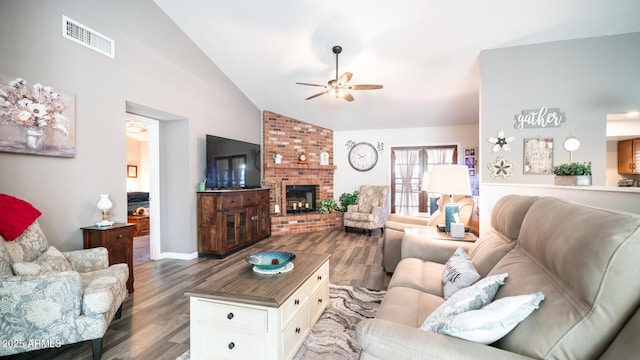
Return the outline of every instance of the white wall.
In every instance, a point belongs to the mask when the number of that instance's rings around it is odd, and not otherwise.
[[[481,232],[486,230],[492,207],[498,197],[511,193],[549,195],[610,208],[628,210],[626,202],[635,202],[636,193],[617,192],[615,187],[603,192],[598,186],[610,185],[605,179],[613,177],[606,164],[618,155],[607,148],[606,133],[606,117],[608,113],[620,113],[640,108],[640,33],[625,34],[489,50],[482,51],[481,61],[480,170],[484,168],[500,154],[517,163],[511,179],[492,179],[487,170],[482,171],[480,210]],[[562,148],[562,144],[569,135],[573,135],[581,141],[582,147],[574,153],[574,161],[593,161],[593,189],[573,189],[553,186],[553,175],[523,175],[523,138],[549,137],[554,138],[554,166],[569,161],[569,153]],[[534,109],[542,106],[557,107],[566,114],[566,122],[555,128],[516,130],[514,116],[524,109]],[[511,152],[492,153],[488,137],[495,136],[499,129],[504,129],[507,135],[515,136]]]
[[[43,213],[39,220],[51,244],[65,250],[83,248],[80,227],[94,224],[99,218],[96,204],[100,193],[108,193],[114,205],[114,221],[126,222],[126,167],[125,112],[128,104],[137,104],[176,116],[171,121],[160,121],[161,150],[162,252],[191,253],[196,252],[196,189],[205,168],[205,134],[209,133],[254,142],[260,142],[260,111],[177,27],[151,0],[126,1],[25,0],[0,2],[0,46],[3,50],[0,60],[0,71],[6,74],[24,78],[32,84],[39,82],[76,96],[76,157],[70,159],[0,153],[0,191],[28,200]],[[109,58],[63,38],[61,28],[63,14],[115,40],[115,59]]]
[[[500,154],[517,164],[510,180],[492,179],[488,171],[482,172],[482,182],[548,184],[553,184],[553,175],[523,175],[523,138],[554,138],[554,165],[569,162],[569,153],[561,147],[567,136],[573,135],[581,141],[582,147],[574,152],[573,160],[579,162],[592,161],[593,185],[605,185],[607,157],[606,140],[606,117],[608,113],[618,113],[640,108],[640,33],[627,34],[487,50],[481,52],[481,70],[480,169],[484,168]],[[525,109],[536,109],[543,106],[559,108],[566,114],[566,122],[559,127],[516,130],[514,116]],[[492,153],[488,137],[495,136],[500,129],[504,129],[506,135],[517,137],[511,144],[511,152]]]
[[[452,145],[458,145],[458,163],[463,164],[463,149],[467,147],[478,147],[478,124],[472,125],[394,129],[387,129],[344,131],[334,131],[334,163],[337,167],[334,177],[334,196],[336,200],[345,192],[350,193],[358,189],[360,185],[390,185],[391,179],[391,148],[401,146]],[[368,142],[375,146],[381,141],[384,145],[384,150],[379,154],[378,163],[372,170],[365,172],[356,171],[348,164],[348,149],[345,145],[350,139],[356,142]]]

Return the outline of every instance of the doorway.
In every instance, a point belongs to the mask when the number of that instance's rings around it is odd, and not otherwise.
[[[160,218],[159,205],[159,125],[158,120],[126,112],[125,117],[127,143],[127,202],[128,222],[135,224],[134,235],[134,266],[150,260],[159,259],[159,254],[160,232],[158,231]]]

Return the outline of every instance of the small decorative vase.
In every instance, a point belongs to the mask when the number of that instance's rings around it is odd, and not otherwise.
[[[280,164],[282,160],[282,155],[278,154],[276,156],[275,154],[274,160],[275,164]]]
[[[26,132],[26,145],[27,149],[36,151],[40,151],[44,149],[45,142],[44,131],[44,127],[32,126],[28,126]]]

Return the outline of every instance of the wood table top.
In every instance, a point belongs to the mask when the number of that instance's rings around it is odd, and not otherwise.
[[[244,261],[239,261],[211,277],[205,282],[185,293],[185,295],[218,300],[272,307],[279,307],[317,270],[329,259],[330,255],[320,254],[296,253],[296,257],[293,261],[294,269],[289,272],[275,275],[266,275],[257,273],[252,270],[254,266]]]

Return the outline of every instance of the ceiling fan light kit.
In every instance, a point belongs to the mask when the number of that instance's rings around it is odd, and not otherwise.
[[[327,85],[323,85],[310,83],[296,82],[296,84],[308,86],[323,87],[325,90],[319,93],[313,95],[305,99],[306,100],[312,99],[325,94],[328,94],[337,98],[341,98],[350,102],[354,100],[354,98],[349,92],[349,90],[369,90],[382,89],[384,85],[376,85],[372,84],[362,85],[347,85],[353,75],[351,72],[346,72],[339,76],[338,75],[338,56],[342,51],[342,47],[337,45],[332,48],[332,50],[336,58],[336,78],[329,81]]]

